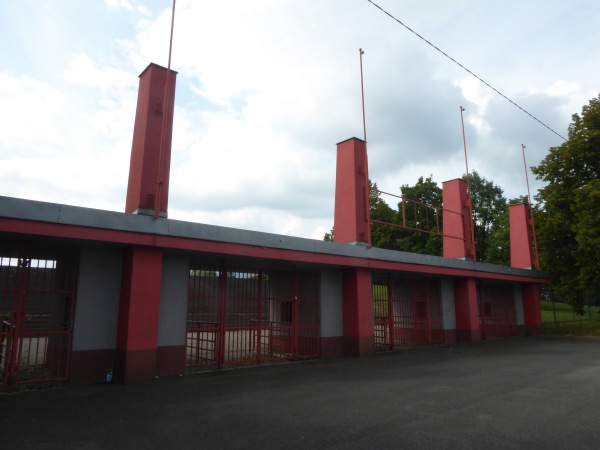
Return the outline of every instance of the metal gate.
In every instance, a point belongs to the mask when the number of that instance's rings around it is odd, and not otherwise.
[[[478,297],[479,320],[482,339],[498,338],[516,336],[520,333],[516,321],[516,312],[512,286],[499,284],[497,285],[481,285],[478,291]]]
[[[12,384],[20,384],[40,382],[63,381],[68,378],[72,336],[72,326],[75,298],[75,260],[71,258],[37,259],[22,257],[0,257],[0,386],[6,387]]]
[[[439,281],[426,279],[419,280],[394,278],[389,276],[385,278],[374,278],[373,287],[374,337],[376,350],[386,350],[404,346],[428,345],[444,342],[441,303],[441,290]]]
[[[292,271],[257,270],[253,269],[195,265],[190,268],[187,320],[186,367],[221,367],[316,357],[320,356],[320,291],[318,274]]]

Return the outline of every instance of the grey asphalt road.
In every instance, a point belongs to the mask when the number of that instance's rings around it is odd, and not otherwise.
[[[385,449],[600,449],[600,339],[578,339],[520,338],[469,345],[413,349],[379,354],[371,357],[312,361],[161,378],[151,382],[134,385],[105,384],[81,387],[71,387],[0,394],[0,448],[28,449]]]

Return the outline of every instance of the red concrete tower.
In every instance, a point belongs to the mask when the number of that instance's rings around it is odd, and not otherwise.
[[[474,248],[472,236],[469,204],[466,181],[462,179],[456,179],[443,182],[443,257],[461,259],[474,259]]]
[[[174,103],[176,79],[176,72],[170,71],[169,80],[168,97],[164,106],[168,69],[152,63],[140,74],[137,106],[133,137],[125,212],[136,214],[154,214],[158,197],[158,209],[160,217],[167,217],[170,163]],[[163,136],[163,117],[166,113],[166,119]],[[162,155],[161,154],[161,137],[163,138]]]
[[[510,241],[511,267],[531,269],[535,266],[535,256],[533,251],[531,227],[531,218],[529,205],[524,204],[509,205]]]
[[[337,144],[336,186],[335,199],[334,228],[334,242],[368,245],[369,237],[369,227],[367,189],[368,179],[366,156],[366,144],[362,139],[352,138]]]
[[[357,138],[352,138],[337,144],[336,184],[334,226],[334,242],[369,246],[368,176],[366,146],[365,141]],[[363,269],[346,269],[343,275],[343,316],[344,350],[345,355],[360,356],[374,353],[374,343],[372,327],[372,286],[371,271]]]

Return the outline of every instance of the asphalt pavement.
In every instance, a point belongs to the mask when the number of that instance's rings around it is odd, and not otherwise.
[[[600,449],[600,340],[596,338],[563,339],[551,338],[517,338],[507,340],[386,352],[371,357],[318,360],[160,378],[150,382],[131,385],[110,384],[30,390],[0,394],[0,447],[6,449],[373,449]]]

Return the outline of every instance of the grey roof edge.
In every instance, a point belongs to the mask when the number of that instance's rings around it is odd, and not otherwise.
[[[153,216],[132,214],[10,197],[0,196],[0,217],[16,219],[129,232],[151,234],[263,247],[357,258],[372,260],[439,267],[480,272],[538,278],[547,278],[547,274],[536,270],[515,268],[466,260],[454,259],[375,248],[368,248],[364,245],[344,244],[291,236],[176,220],[161,218],[155,220]]]

